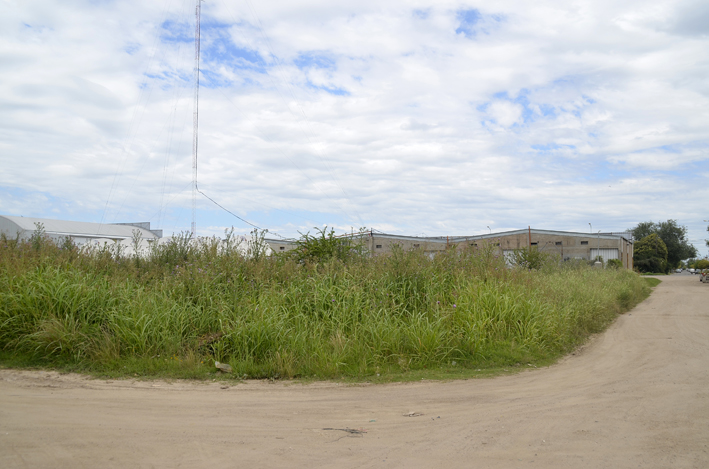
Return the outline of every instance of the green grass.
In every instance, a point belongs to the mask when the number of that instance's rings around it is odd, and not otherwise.
[[[337,379],[377,381],[435,379],[481,376],[547,364],[581,344],[589,335],[603,330],[618,314],[630,309],[649,294],[648,280],[624,270],[548,265],[537,271],[508,268],[492,249],[446,252],[432,260],[419,251],[395,251],[391,256],[303,263],[287,257],[242,256],[237,249],[221,249],[213,239],[194,246],[179,240],[139,260],[105,248],[81,253],[70,246],[56,247],[48,243],[20,243],[0,238],[0,365],[8,367],[46,367],[112,377],[217,378],[213,360],[229,363],[235,369],[231,379],[267,378]]]
[[[643,279],[651,289],[655,287],[661,283],[661,281],[660,279],[652,278],[643,278]]]

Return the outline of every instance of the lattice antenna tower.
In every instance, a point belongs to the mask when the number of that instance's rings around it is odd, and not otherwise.
[[[196,19],[195,26],[195,46],[194,83],[193,123],[192,167],[192,212],[191,235],[193,239],[196,237],[196,217],[197,181],[198,134],[199,89],[200,51],[200,26],[201,2],[204,0],[197,0],[196,3],[195,15]]]

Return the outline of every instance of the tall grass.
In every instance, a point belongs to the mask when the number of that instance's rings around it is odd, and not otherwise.
[[[215,239],[192,245],[179,236],[173,243],[152,250],[146,258],[127,257],[109,247],[81,252],[66,242],[60,248],[48,242],[28,243],[0,238],[0,346],[6,356],[23,357],[34,362],[71,363],[95,370],[132,369],[138,361],[147,372],[178,364],[187,377],[217,360],[231,364],[238,377],[313,377],[362,376],[435,367],[452,363],[477,368],[551,359],[573,348],[590,334],[601,330],[618,315],[646,297],[649,287],[635,274],[624,270],[550,266],[538,271],[507,268],[491,248],[445,252],[431,259],[419,251],[395,251],[389,256],[301,263],[289,257],[243,256],[239,250],[221,247]]]

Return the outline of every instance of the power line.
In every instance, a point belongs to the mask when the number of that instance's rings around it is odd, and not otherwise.
[[[267,229],[264,229],[254,224],[235,214],[229,210],[224,207],[213,199],[197,188],[197,191],[217,206],[231,215],[245,223],[259,230],[264,231],[268,231]],[[270,233],[282,239],[287,239],[277,233],[269,231]]]

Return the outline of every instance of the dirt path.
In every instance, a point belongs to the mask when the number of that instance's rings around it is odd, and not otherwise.
[[[709,285],[700,284],[694,276],[664,277],[649,300],[624,316],[580,352],[551,367],[494,379],[405,384],[350,386],[322,383],[309,385],[246,383],[224,389],[218,384],[113,381],[109,382],[53,373],[0,370],[0,468],[186,467],[193,468],[250,467],[418,467],[531,468],[709,468]],[[350,433],[343,429],[364,429],[367,433]],[[403,416],[410,411],[423,415]]]

